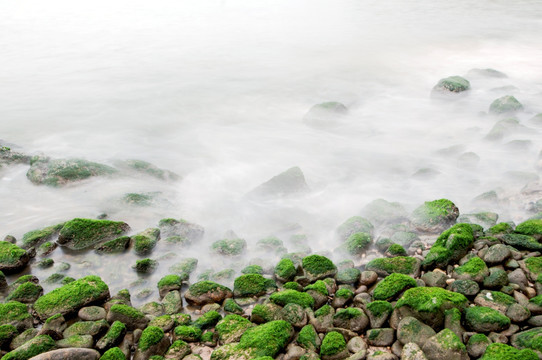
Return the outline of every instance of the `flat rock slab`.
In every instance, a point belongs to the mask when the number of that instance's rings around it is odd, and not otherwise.
[[[100,357],[100,353],[97,351],[92,349],[76,348],[68,348],[64,349],[61,349],[50,351],[33,357],[29,360],[63,360],[67,359],[90,360],[98,360]]]

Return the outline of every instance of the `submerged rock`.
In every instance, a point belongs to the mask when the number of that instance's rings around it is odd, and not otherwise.
[[[266,182],[260,185],[249,193],[248,194],[249,197],[260,198],[270,198],[285,197],[308,192],[309,189],[303,173],[299,167],[293,167],[275,176]]]
[[[27,173],[27,178],[35,184],[42,184],[52,186],[61,186],[96,176],[110,175],[116,173],[115,169],[106,165],[81,159],[58,159],[54,160],[44,159],[39,159],[32,162],[31,166]]]
[[[339,102],[326,102],[312,106],[303,119],[304,123],[310,126],[319,127],[332,127],[340,123],[341,118],[345,116],[348,112],[347,107],[343,104]]]
[[[499,114],[515,112],[523,110],[523,106],[515,97],[510,95],[507,95],[494,100],[491,104],[489,108],[489,112],[495,114]]]
[[[154,165],[148,162],[140,160],[134,159],[119,161],[115,163],[116,166],[123,170],[133,171],[137,173],[147,175],[163,180],[179,180],[180,176],[168,170],[161,169]]]
[[[93,247],[108,240],[111,240],[118,237],[130,229],[128,223],[105,220],[100,220],[76,218],[70,221],[66,222],[60,231],[58,239],[59,244],[72,250],[81,250]]]
[[[466,91],[470,89],[470,82],[466,79],[460,76],[452,76],[440,80],[434,87],[432,92],[445,93],[458,93]]]

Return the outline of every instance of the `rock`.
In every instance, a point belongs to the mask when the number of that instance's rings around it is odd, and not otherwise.
[[[121,253],[125,251],[129,248],[131,241],[131,237],[127,236],[123,236],[107,241],[100,246],[96,248],[96,253],[109,253],[107,254],[116,253]]]
[[[492,102],[489,108],[489,112],[495,114],[499,114],[515,112],[523,110],[523,105],[513,96],[508,95],[497,99]]]
[[[165,219],[160,220],[158,225],[163,238],[168,238],[174,236],[178,236],[183,239],[185,244],[197,243],[203,238],[204,234],[204,228],[201,226],[190,222],[186,220],[182,219],[165,218]]]
[[[469,307],[464,311],[466,325],[472,330],[476,332],[496,332],[504,330],[510,326],[510,319],[498,311],[488,307],[478,306],[473,307]]]
[[[528,235],[516,234],[505,234],[498,237],[506,244],[515,247],[515,248],[536,251],[542,250],[542,244],[537,241],[534,237]]]
[[[337,228],[336,232],[338,236],[341,241],[345,241],[354,234],[359,233],[367,234],[370,236],[372,235],[374,228],[373,224],[368,220],[360,216],[353,216],[348,219]]]
[[[486,350],[487,347],[492,343],[485,334],[475,334],[469,338],[467,345],[467,349],[468,353],[471,357],[478,358],[482,356]]]
[[[168,292],[165,297],[164,297],[162,302],[163,306],[163,310],[165,314],[172,315],[181,312],[182,308],[182,299],[179,291],[175,290],[171,290],[173,291]]]
[[[412,276],[413,277],[418,277],[420,272],[420,260],[416,258],[412,257],[408,257],[398,256],[399,257],[387,258],[379,258],[371,260],[366,266],[366,270],[372,271],[376,272],[379,276],[385,277],[393,273],[398,273]]]
[[[171,360],[182,359],[184,358],[191,353],[191,349],[189,345],[185,342],[181,340],[175,340],[165,354],[165,359]]]
[[[322,360],[332,360],[343,359],[347,357],[349,353],[346,346],[346,342],[342,334],[332,331],[327,333],[323,339],[322,344],[320,349],[320,353]]]
[[[161,169],[156,166],[155,165],[145,161],[134,159],[130,159],[128,160],[118,161],[114,164],[125,172],[130,171],[137,173],[135,176],[140,176],[140,174],[146,175],[162,180],[168,180],[175,181],[180,179],[180,176],[168,170]]]
[[[308,294],[304,292],[299,292],[295,290],[285,290],[273,293],[270,297],[270,301],[280,306],[284,306],[290,303],[298,304],[304,308],[312,308],[314,305],[314,299]]]
[[[242,275],[235,279],[234,283],[234,287],[233,291],[234,297],[250,297],[254,296],[256,297],[261,296],[265,294],[267,289],[267,284],[266,280],[262,275],[258,274],[246,274]]]
[[[86,348],[90,349],[93,347],[94,343],[93,337],[90,335],[73,335],[62,339],[56,342],[57,347],[62,348]]]
[[[481,306],[489,307],[502,313],[505,314],[509,306],[516,303],[515,298],[498,291],[494,291],[484,290],[478,294],[474,300],[474,304]]]
[[[64,329],[63,336],[65,338],[69,338],[73,336],[80,335],[88,335],[99,338],[102,335],[106,333],[109,328],[108,322],[104,320],[99,320],[97,321],[80,321],[74,323],[65,330]]]
[[[76,218],[67,222],[66,222],[60,231],[57,243],[72,250],[81,250],[96,246],[101,243],[114,238],[129,230],[129,225],[123,222],[119,222],[107,220],[100,220]]]
[[[427,340],[429,338],[435,335],[436,333],[432,328],[421,322],[417,319],[412,317],[404,317],[399,323],[397,327],[397,337],[400,342],[405,345],[409,343],[414,343],[420,346],[423,346]]]
[[[21,284],[14,290],[10,293],[6,299],[8,301],[17,301],[23,303],[29,303],[27,304],[33,303],[41,296],[43,292],[43,288],[39,285],[32,282],[26,282]]]
[[[351,307],[346,308],[338,310],[333,317],[333,326],[337,327],[350,330],[355,332],[359,332],[367,327],[369,323],[369,319],[363,311],[362,309]]]
[[[402,274],[394,273],[389,275],[377,284],[373,291],[373,298],[376,300],[387,300],[392,299],[407,289],[412,287],[416,287],[417,285],[415,280],[409,276]]]
[[[18,348],[28,341],[32,339],[38,335],[39,331],[38,329],[33,328],[29,328],[19,334],[13,338],[13,339],[9,345],[10,350],[14,350]]]
[[[467,254],[468,251],[472,248],[474,241],[474,233],[471,225],[459,223],[455,225],[440,234],[422,263],[425,268],[437,267],[444,268],[452,261],[457,261]]]
[[[73,313],[79,310],[79,309],[92,303],[107,299],[110,295],[108,286],[98,276],[90,275],[65,285],[50,292],[44,295],[37,300],[34,305],[34,309],[40,318],[44,320],[53,315],[58,313],[65,315]]]
[[[28,232],[23,235],[21,248],[28,249],[32,247],[36,247],[44,243],[53,239],[59,232],[62,227],[63,227],[64,223],[56,225],[47,227],[39,230],[35,230]]]
[[[201,306],[210,303],[220,303],[226,299],[233,297],[233,293],[230,289],[226,287],[211,281],[201,281],[191,285],[184,295],[186,300],[189,304],[194,305]]]
[[[506,259],[507,259],[511,256],[511,252],[507,246],[501,244],[491,245],[486,253],[483,258],[484,262],[491,265],[504,263]]]
[[[491,78],[505,78],[509,77],[505,74],[499,71],[490,68],[482,69],[475,68],[470,70],[469,71],[467,75],[471,76],[475,76]]]
[[[32,360],[63,360],[67,359],[88,360],[98,360],[100,357],[100,353],[97,351],[92,349],[78,348],[68,348],[64,349],[52,350],[33,357],[32,356]]]
[[[160,230],[156,228],[149,228],[131,237],[134,244],[134,251],[137,255],[144,256],[150,254],[156,245],[160,237]]]
[[[54,341],[50,336],[46,335],[39,335],[28,341],[23,344],[16,349],[4,355],[2,359],[7,360],[25,359],[29,359],[35,356],[48,351],[54,349],[56,345]]]
[[[395,333],[394,329],[390,328],[374,328],[367,331],[366,336],[367,334],[367,341],[369,345],[374,346],[391,346],[395,339]]]
[[[406,220],[408,215],[406,211],[403,206],[399,203],[395,202],[389,202],[383,199],[376,199],[370,203],[365,206],[363,210],[363,214],[371,221],[379,224],[392,223],[398,223],[402,222]]]
[[[123,360],[130,359],[131,357],[131,353],[129,347],[127,347],[128,344],[126,343],[122,351],[120,347],[115,347],[106,351],[100,359],[104,360]]]
[[[359,256],[363,254],[368,248],[372,242],[371,236],[369,234],[361,232],[357,232],[349,236],[346,240],[341,246],[341,250],[343,249],[349,254],[353,256]]]
[[[479,284],[472,280],[457,280],[453,282],[452,282],[449,288],[451,291],[459,293],[465,296],[473,296],[479,293],[480,289]]]
[[[45,160],[38,160],[31,163],[31,166],[26,175],[31,182],[38,185],[58,186],[62,186],[96,176],[111,175],[117,172],[115,169],[105,165],[80,159],[63,159],[51,160],[47,159]]]
[[[231,239],[225,239],[219,240],[214,242],[211,247],[212,251],[220,255],[229,256],[237,256],[242,254],[246,250],[247,244],[244,239],[236,238]]]
[[[286,197],[305,193],[309,191],[308,185],[306,183],[304,175],[299,167],[293,167],[280,174],[275,176],[266,182],[260,185],[247,194],[251,198],[259,198],[268,199],[266,198]]]
[[[428,360],[427,358],[421,349],[416,343],[411,342],[406,344],[402,347],[401,358],[403,360]]]
[[[426,273],[421,277],[421,278],[428,287],[439,287],[443,288],[446,287],[446,282],[447,278],[446,274],[440,271],[431,271]]]
[[[367,356],[367,360],[398,360],[397,356],[389,352],[381,351],[382,350],[377,350]]]
[[[423,352],[429,360],[470,360],[465,346],[460,339],[450,329],[444,329],[435,335],[429,338],[422,347]]]
[[[534,351],[527,349],[519,350],[511,346],[505,344],[499,343],[489,344],[481,360],[520,360],[535,360],[539,359],[538,355]]]
[[[143,331],[139,340],[138,345],[136,352],[134,356],[134,360],[145,360],[149,358],[154,355],[163,355],[167,351],[170,346],[170,342],[169,337],[165,335],[163,330],[161,328],[149,326]]]
[[[292,260],[287,258],[284,258],[279,261],[275,267],[274,271],[274,275],[277,280],[284,283],[293,280],[297,272],[297,270]]]
[[[21,271],[28,263],[31,257],[31,253],[26,251],[18,246],[6,241],[0,241],[0,271],[1,271],[7,274]]]
[[[446,229],[455,222],[459,214],[459,209],[450,200],[444,199],[429,201],[414,210],[411,216],[412,225],[419,231],[426,233],[438,233]]]
[[[309,282],[313,282],[317,280],[335,276],[337,272],[337,268],[330,259],[324,256],[318,255],[310,255],[303,258],[302,262],[302,266],[305,276]]]
[[[304,117],[303,120],[307,125],[319,128],[322,127],[331,127],[336,126],[340,124],[343,117],[348,113],[348,109],[343,103],[337,102],[331,101],[333,102],[326,102],[314,105],[310,109]]]
[[[105,335],[97,342],[96,347],[99,350],[103,352],[120,344],[124,337],[126,333],[126,325],[119,321],[114,321],[109,329]]]
[[[162,298],[169,292],[172,291],[177,291],[181,289],[183,279],[180,275],[170,274],[172,275],[167,275],[161,278],[158,283],[157,285],[161,299]]]
[[[131,267],[136,271],[136,272],[144,274],[150,274],[154,272],[158,266],[158,261],[151,259],[148,258],[144,259],[136,260],[136,264]]]
[[[144,313],[130,306],[125,305],[121,304],[116,304],[111,306],[106,318],[109,323],[111,323],[115,321],[119,321],[125,324],[128,330],[132,331],[136,329],[144,329],[147,325],[149,321]]]
[[[103,319],[105,319],[106,315],[106,311],[103,307],[95,306],[88,306],[90,307],[85,307],[80,309],[78,313],[78,317],[82,320],[87,321],[95,321]]]
[[[365,311],[369,318],[371,328],[379,328],[385,323],[392,311],[392,307],[390,303],[386,301],[373,301],[365,306]]]
[[[502,269],[497,267],[493,267],[489,269],[489,276],[483,279],[483,284],[486,289],[490,289],[501,288],[509,284],[507,273]]]
[[[468,80],[460,76],[452,76],[440,80],[433,89],[434,92],[455,93],[459,93],[470,89],[470,84]]]
[[[228,315],[221,320],[220,320],[216,326],[216,330],[219,337],[219,341],[220,345],[228,344],[230,343],[239,342],[242,335],[250,328],[256,326],[248,320],[238,315]]]

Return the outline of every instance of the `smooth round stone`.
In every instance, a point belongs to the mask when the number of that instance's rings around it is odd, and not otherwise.
[[[97,306],[91,306],[87,307],[84,307],[79,310],[78,315],[79,318],[85,321],[95,321],[105,319],[106,315],[106,312],[104,308]]]

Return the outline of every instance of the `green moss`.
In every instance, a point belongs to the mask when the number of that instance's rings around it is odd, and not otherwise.
[[[288,259],[289,258],[284,258],[279,261],[276,266],[274,272],[276,276],[282,279],[291,280],[294,278],[297,272],[296,268],[292,260]]]
[[[101,280],[99,276],[90,275],[65,285],[50,292],[39,298],[34,304],[34,308],[41,319],[45,319],[57,313],[66,314],[73,312],[85,305],[107,298],[109,295],[109,289],[106,283]]]
[[[488,346],[484,354],[479,360],[537,360],[539,359],[537,355],[533,350],[527,349],[519,350],[511,346],[505,344],[499,343],[493,343]]]
[[[157,261],[152,259],[146,258],[147,259],[136,260],[136,264],[133,267],[134,270],[141,273],[150,273],[154,271],[158,265]]]
[[[356,318],[360,316],[363,316],[363,312],[360,308],[349,307],[344,309],[339,309],[335,314],[333,318],[335,319],[346,320],[350,320]]]
[[[307,349],[316,349],[317,347],[317,343],[316,338],[317,340],[318,335],[313,326],[311,325],[305,325],[300,331],[297,338],[297,343],[303,347]]]
[[[111,305],[110,312],[122,314],[122,315],[135,319],[140,319],[144,317],[145,315],[144,313],[130,306],[122,304],[116,304],[112,306]]]
[[[393,244],[385,251],[394,256],[406,256],[407,254],[406,250],[400,245],[398,244]]]
[[[294,303],[299,305],[305,308],[312,308],[314,304],[314,299],[309,294],[292,290],[285,290],[278,292],[274,293],[270,296],[270,300],[274,303],[278,305],[283,306],[289,303]]]
[[[263,269],[261,266],[257,265],[250,265],[241,270],[242,275],[243,274],[255,274],[262,275],[263,273]]]
[[[124,354],[119,347],[115,347],[108,350],[101,356],[99,360],[126,360],[126,358]]]
[[[515,232],[525,235],[542,235],[542,220],[534,219],[532,220],[528,220],[517,225]]]
[[[530,302],[536,304],[534,305],[542,306],[542,295],[539,295],[534,297],[529,300]]]
[[[326,304],[327,305],[324,305],[314,312],[315,317],[320,317],[325,316],[330,314],[334,311],[332,307],[331,306]]]
[[[0,241],[0,264],[12,265],[18,262],[27,252],[16,245],[15,245],[5,241]]]
[[[440,199],[438,200],[430,201],[426,202],[415,210],[412,215],[414,223],[433,225],[437,225],[449,221],[450,214],[454,213],[457,209],[454,203],[447,199]]]
[[[57,245],[54,243],[49,241],[40,245],[37,250],[37,254],[40,255],[48,254],[52,252],[56,247]]]
[[[185,277],[192,273],[197,267],[198,263],[198,259],[194,258],[186,258],[181,261],[170,267],[169,270],[170,271],[174,273],[180,274],[184,277]]]
[[[233,279],[235,275],[235,271],[236,270],[228,268],[230,269],[225,269],[212,274],[211,278],[215,281],[225,281]]]
[[[68,245],[71,249],[78,250],[87,248],[93,246],[98,243],[117,237],[128,230],[130,229],[127,223],[107,220],[100,220],[76,218],[67,222],[66,222],[60,231],[58,241],[61,244],[69,243]]]
[[[254,357],[263,356],[268,356],[275,357],[288,343],[293,332],[293,328],[288,322],[281,320],[273,321],[248,329],[241,338],[238,347],[241,349],[254,349]]]
[[[233,256],[240,255],[246,248],[247,244],[244,239],[224,239],[216,241],[212,244],[211,249],[215,252],[219,254],[229,256]]]
[[[174,331],[175,336],[180,339],[186,341],[198,341],[200,340],[203,333],[201,329],[197,327],[193,326],[180,325],[182,326],[177,326]]]
[[[325,296],[327,296],[329,295],[326,284],[321,280],[318,280],[314,283],[309,285],[304,288],[304,291],[313,290]]]
[[[528,348],[539,351],[542,351],[542,328],[538,327],[517,333],[513,336],[512,341],[512,345],[518,348]]]
[[[472,328],[478,324],[482,323],[486,323],[497,324],[500,328],[504,328],[510,325],[510,319],[498,311],[488,307],[478,306],[466,308],[464,312],[465,316],[465,320],[468,325]]]
[[[394,297],[407,288],[416,287],[416,281],[409,276],[403,274],[395,273],[388,276],[381,281],[377,284],[374,290],[373,296],[375,300],[386,300]]]
[[[129,236],[122,236],[105,242],[95,250],[100,253],[114,253],[123,252],[129,247],[131,239]]]
[[[332,332],[327,333],[322,341],[320,352],[320,356],[330,356],[338,354],[346,349],[346,342],[344,338],[340,333],[334,331],[330,331]]]
[[[500,114],[511,112],[519,111],[523,109],[523,105],[514,97],[509,95],[507,95],[494,100],[491,104],[489,108],[489,113]]]
[[[310,255],[303,258],[302,262],[302,266],[304,270],[311,274],[316,275],[325,274],[331,272],[335,272],[337,269],[331,260],[324,256],[318,255]]]
[[[22,248],[27,249],[31,247],[34,247],[43,243],[44,242],[51,240],[52,237],[58,233],[64,224],[63,223],[54,226],[50,226],[39,230],[35,230],[28,232],[23,235],[22,242]]]
[[[225,313],[239,314],[243,314],[243,308],[236,303],[233,299],[229,298],[224,301],[223,309],[224,308]]]
[[[347,284],[351,284],[353,285],[357,283],[360,277],[361,273],[359,269],[355,268],[351,267],[353,268],[345,268],[338,271],[335,277],[338,283]]]
[[[139,193],[127,193],[122,197],[121,201],[125,203],[125,204],[141,206],[148,206],[152,204],[153,196],[147,194]]]
[[[503,234],[508,234],[513,232],[514,230],[510,223],[502,222],[493,226],[488,229],[488,233],[492,235]]]
[[[472,246],[474,242],[474,236],[472,228],[469,224],[460,223],[453,226],[449,229],[445,231],[439,236],[422,263],[425,266],[438,266],[442,267],[447,265],[451,261],[456,261],[465,255]]]
[[[444,350],[453,350],[466,353],[466,347],[461,340],[452,330],[446,328],[441,331],[435,335],[436,340]]]
[[[232,337],[241,334],[250,328],[254,326],[250,321],[238,315],[231,314],[226,316],[217,324],[215,328],[222,342]]]
[[[161,341],[164,336],[164,332],[161,328],[154,326],[149,326],[144,329],[142,333],[138,344],[138,348],[143,351],[144,351],[157,344]]]
[[[453,76],[441,79],[434,88],[434,90],[443,91],[447,91],[457,93],[469,90],[470,88],[470,82],[466,79],[460,76]]]
[[[28,341],[21,346],[3,356],[1,360],[24,360],[29,359],[35,356],[53,349],[56,347],[56,343],[50,336],[46,335],[39,335]]]
[[[292,281],[283,284],[283,289],[288,289],[292,290],[301,291],[303,290],[303,288],[299,283]]]
[[[173,274],[172,274],[164,276],[160,279],[157,285],[159,289],[163,287],[168,287],[175,286],[179,288],[182,286],[182,281],[183,281],[181,276]]]
[[[385,301],[378,300],[370,303],[366,305],[368,311],[370,311],[375,317],[379,317],[387,313],[391,313],[392,309],[392,305],[389,302]]]
[[[371,236],[366,233],[358,232],[349,236],[344,244],[346,249],[349,254],[354,255],[360,255],[370,246],[371,242]]]
[[[407,306],[419,312],[428,313],[433,313],[438,312],[445,303],[449,303],[454,307],[462,309],[468,304],[468,301],[464,295],[436,287],[417,287],[408,289],[398,301],[395,308],[399,308],[402,306]]]
[[[542,274],[542,257],[530,257],[525,260],[525,264],[528,270],[532,273],[536,275]]]
[[[64,185],[70,182],[82,180],[94,176],[109,175],[115,173],[115,169],[105,165],[80,159],[63,159],[51,160],[47,159],[45,160],[35,160],[31,161],[31,166],[26,175],[29,180],[36,184],[43,184],[51,186],[59,186]]]
[[[346,288],[341,288],[335,292],[335,297],[338,298],[349,299],[353,298],[354,294],[350,289]]]
[[[363,233],[372,234],[374,227],[369,220],[359,216],[355,216],[348,219],[342,224],[337,228],[337,232],[340,238],[344,240],[348,239],[349,236],[355,233]]]
[[[239,276],[235,279],[234,284],[234,297],[243,297],[260,296],[266,293],[266,279],[262,275],[256,274],[247,274]]]
[[[54,260],[50,258],[45,258],[47,259],[43,259],[36,265],[40,268],[48,268],[54,265]]]
[[[196,296],[200,296],[207,293],[212,292],[217,292],[230,291],[230,289],[226,287],[215,282],[209,281],[203,280],[205,281],[200,281],[193,284],[189,287],[189,290],[192,295]]]
[[[477,344],[484,343],[490,344],[491,342],[485,334],[475,334],[471,336],[468,341],[468,346]]]
[[[5,325],[0,325],[0,347],[3,347],[4,344],[9,344],[14,337],[18,334],[17,328],[15,326],[8,324],[3,324]]]
[[[486,264],[481,258],[477,257],[470,258],[467,262],[455,269],[455,272],[460,275],[462,274],[477,275],[488,271],[487,265]]]
[[[26,305],[16,301],[11,301],[7,303],[0,304],[0,325],[9,324],[13,322],[18,322],[23,321],[31,317],[27,309]]]
[[[222,318],[222,316],[216,311],[209,311],[205,313],[195,321],[193,325],[201,329],[207,329],[212,327],[216,325]]]
[[[145,255],[149,254],[153,250],[157,243],[159,235],[159,229],[151,229],[146,230],[143,232],[136,235],[132,237],[134,244],[134,250],[136,254],[141,255]]]
[[[25,282],[17,287],[15,290],[10,293],[6,299],[8,301],[14,300],[28,303],[29,302],[33,302],[43,293],[43,288],[39,285],[32,282]]]
[[[366,266],[366,270],[372,270],[381,273],[385,273],[390,274],[394,273],[407,274],[413,274],[417,263],[416,259],[412,257],[397,256],[392,258],[379,258],[371,260]]]

